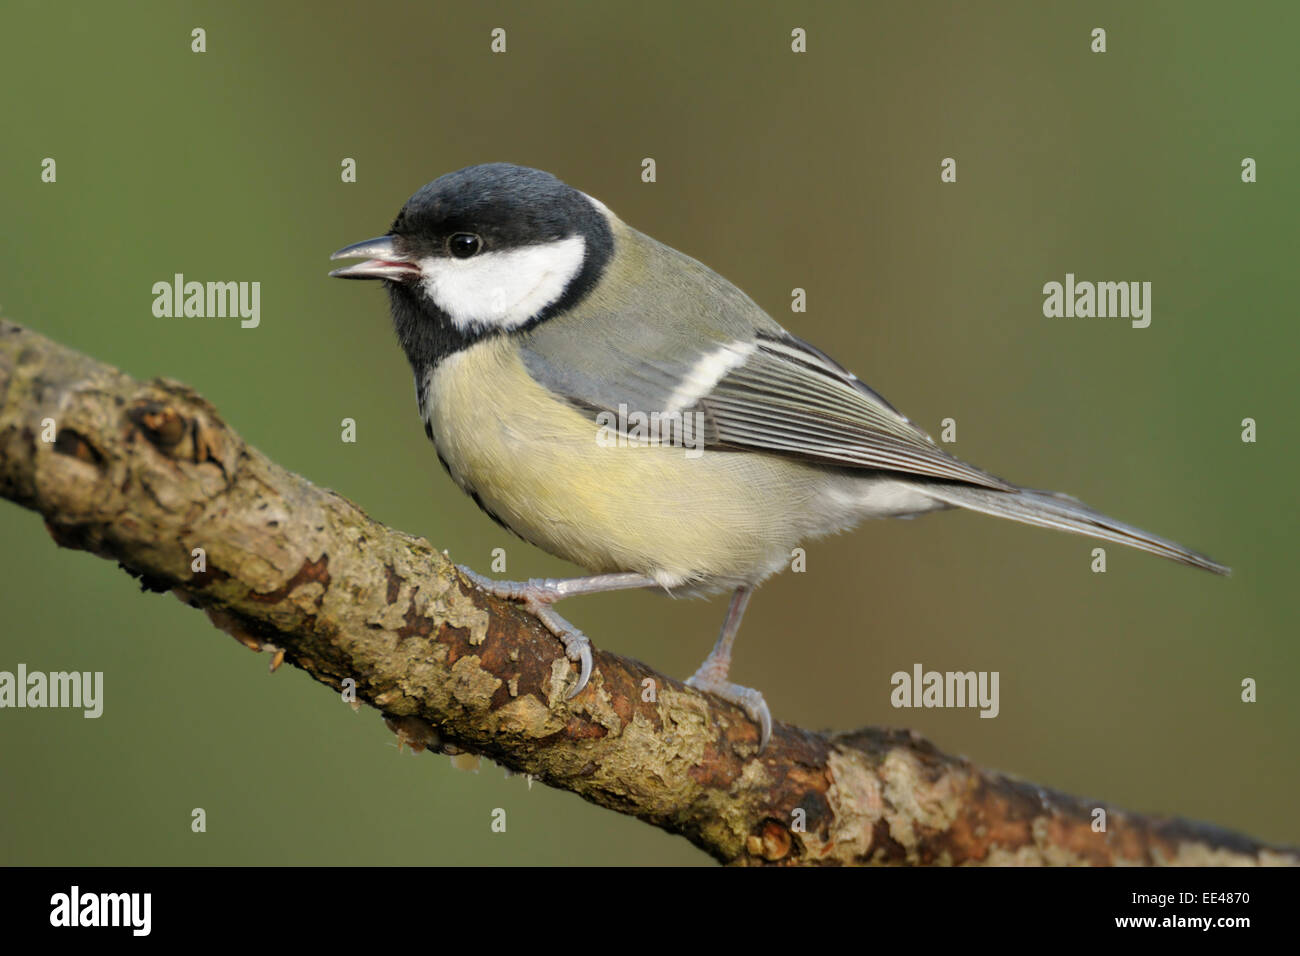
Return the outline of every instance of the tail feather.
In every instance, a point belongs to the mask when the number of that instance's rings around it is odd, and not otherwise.
[[[1036,526],[1061,530],[1121,544],[1161,556],[1180,563],[1222,575],[1230,575],[1230,568],[1174,542],[1111,518],[1087,507],[1077,500],[1064,495],[1027,489],[1008,492],[958,484],[932,483],[925,487],[925,493],[944,503]]]

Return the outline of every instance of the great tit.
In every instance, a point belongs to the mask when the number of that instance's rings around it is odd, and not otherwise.
[[[787,332],[742,291],[704,265],[628,226],[600,202],[541,170],[494,162],[448,173],[419,189],[403,206],[386,235],[342,248],[331,257],[365,260],[329,273],[340,278],[383,280],[396,332],[414,373],[419,412],[445,470],[489,516],[525,540],[592,572],[588,577],[498,583],[469,572],[483,589],[521,603],[540,618],[581,667],[570,697],[585,687],[592,667],[589,641],[551,608],[560,598],[603,591],[652,587],[685,597],[732,591],[731,605],[713,650],[688,683],[741,706],[758,725],[760,750],[771,734],[771,714],[760,692],[727,681],[733,642],[753,588],[788,564],[801,541],[856,526],[864,518],[902,516],[957,507],[1119,543],[1223,575],[1230,569],[1171,541],[1109,518],[1064,495],[1021,488],[951,456],[885,399],[820,350]]]

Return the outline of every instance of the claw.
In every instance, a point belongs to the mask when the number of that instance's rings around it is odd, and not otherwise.
[[[763,751],[770,739],[772,730],[772,720],[770,710],[762,694],[757,690],[730,683],[706,672],[707,663],[699,671],[685,682],[687,686],[712,694],[741,708],[760,729],[759,753]]]
[[[497,593],[496,586],[498,582],[479,574],[468,567],[464,565],[455,565],[457,571],[463,576],[468,579],[483,591],[495,594]]]
[[[585,639],[578,651],[578,655],[575,659],[572,651],[568,652],[570,659],[580,662],[580,673],[577,682],[571,691],[566,695],[566,699],[571,699],[575,697],[587,686],[593,667],[593,661],[589,643]]]
[[[534,596],[536,592],[530,592],[527,596],[520,598],[526,609],[540,620],[564,645],[567,657],[580,665],[579,676],[575,685],[565,697],[570,700],[583,690],[588,682],[593,666],[590,642],[582,632],[570,624],[553,609],[547,600]],[[528,588],[534,587],[533,582],[529,583]]]
[[[772,731],[772,720],[769,707],[760,695],[761,709],[757,716],[752,710],[747,710],[751,718],[757,720],[760,726],[760,741],[758,749],[760,753],[765,749],[770,739]]]
[[[582,632],[569,623],[552,608],[552,603],[565,595],[551,579],[531,579],[527,582],[495,581],[458,564],[457,569],[481,589],[500,598],[522,604],[527,611],[532,614],[563,644],[567,658],[579,664],[579,674],[576,684],[566,695],[566,699],[572,699],[586,687],[593,669],[593,662],[590,642]]]

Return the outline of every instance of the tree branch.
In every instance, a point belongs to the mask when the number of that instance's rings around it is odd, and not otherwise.
[[[55,542],[117,561],[151,590],[172,592],[250,647],[271,650],[331,688],[353,678],[358,698],[381,710],[401,739],[419,749],[476,753],[603,806],[681,834],[722,862],[809,864],[1130,863],[1157,864],[1300,863],[1296,848],[1276,848],[1208,825],[1139,815],[1027,784],[944,754],[913,733],[870,728],[827,737],[779,723],[761,756],[755,728],[742,712],[634,661],[597,649],[590,685],[572,701],[564,697],[575,675],[558,642],[523,610],[478,591],[430,543],[373,522],[358,506],[283,469],[243,442],[194,390],[165,378],[144,383],[0,319],[0,494],[43,515]],[[1106,832],[1092,831],[1093,812],[1106,809]],[[203,549],[206,568],[194,572],[194,549]]]

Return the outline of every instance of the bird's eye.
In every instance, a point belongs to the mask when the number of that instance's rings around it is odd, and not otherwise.
[[[482,249],[482,241],[480,237],[474,234],[466,233],[457,233],[450,236],[448,243],[449,252],[454,257],[461,259],[469,258],[477,254]]]

